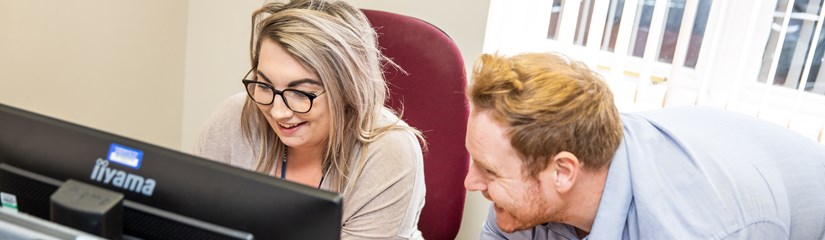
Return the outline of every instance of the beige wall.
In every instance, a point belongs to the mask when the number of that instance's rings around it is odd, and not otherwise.
[[[452,0],[448,1],[430,0],[401,0],[391,1],[369,0],[346,0],[359,8],[373,9],[399,13],[415,17],[429,22],[445,31],[455,42],[464,56],[465,66],[467,66],[468,74],[472,64],[481,53],[487,21],[488,8],[490,3],[490,0]]]
[[[241,80],[250,67],[249,58],[249,42],[251,18],[251,13],[263,4],[264,0],[229,0],[225,1],[189,1],[186,52],[184,88],[182,92],[183,106],[182,126],[180,133],[182,137],[181,151],[190,152],[196,140],[198,132],[218,104],[231,95],[243,91]]]
[[[93,0],[77,1],[44,0],[32,1],[0,0],[0,103],[6,104],[137,139],[175,149],[179,148],[182,105],[184,51],[186,23],[186,2],[162,0],[124,1]]]

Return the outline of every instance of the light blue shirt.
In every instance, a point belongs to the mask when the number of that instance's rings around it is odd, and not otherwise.
[[[624,137],[609,168],[605,187],[591,232],[585,239],[825,239],[825,147],[784,128],[743,115],[709,107],[683,107],[636,114],[622,114]],[[530,229],[507,234],[500,231],[495,222],[495,211],[490,211],[488,218],[484,224],[480,239],[578,239],[573,228],[561,223],[547,223]]]

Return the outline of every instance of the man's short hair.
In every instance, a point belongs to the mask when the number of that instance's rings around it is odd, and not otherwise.
[[[476,64],[473,71],[473,80],[467,93],[474,112],[489,112],[494,119],[506,127],[511,144],[523,160],[528,176],[534,177],[548,166],[551,157],[562,151],[567,151],[575,154],[586,169],[599,169],[609,164],[622,139],[622,128],[618,112],[615,106],[612,93],[600,75],[588,68],[585,64],[554,53],[529,53],[508,57],[484,54]]]

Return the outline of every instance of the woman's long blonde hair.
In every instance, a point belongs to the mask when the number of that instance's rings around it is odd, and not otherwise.
[[[270,2],[252,14],[252,32],[250,40],[250,54],[253,72],[257,70],[261,42],[265,39],[270,39],[280,44],[306,68],[316,73],[323,82],[332,117],[332,123],[322,162],[324,169],[337,172],[334,179],[328,179],[331,191],[343,192],[351,180],[348,176],[353,167],[349,160],[354,157],[363,158],[359,156],[359,150],[389,130],[398,129],[408,129],[421,138],[420,132],[410,127],[396,124],[385,126],[375,126],[387,97],[387,88],[382,69],[382,62],[394,65],[391,61],[382,55],[378,48],[376,34],[362,12],[343,1],[327,2],[319,0],[295,0],[286,2]],[[258,149],[256,171],[270,174],[286,149],[254,102],[248,98],[242,112],[242,129],[248,141]]]

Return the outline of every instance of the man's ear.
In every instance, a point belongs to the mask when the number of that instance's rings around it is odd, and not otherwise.
[[[542,175],[548,174],[550,176],[541,176],[545,179],[550,180],[549,184],[553,185],[557,192],[564,193],[570,191],[576,182],[580,170],[581,164],[575,155],[566,151],[562,151],[551,157],[551,161],[545,170],[540,173]]]

